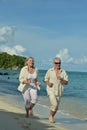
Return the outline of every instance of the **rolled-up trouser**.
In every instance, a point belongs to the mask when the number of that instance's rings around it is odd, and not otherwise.
[[[30,105],[31,103],[36,104],[37,100],[37,89],[33,89],[31,88],[30,90],[30,88],[26,90],[23,94],[23,96],[25,104],[25,108],[30,108]]]
[[[60,100],[60,97],[56,96],[55,95],[53,92],[50,92],[49,95],[49,97],[51,105],[50,109],[53,111],[57,111],[58,109],[59,104]]]

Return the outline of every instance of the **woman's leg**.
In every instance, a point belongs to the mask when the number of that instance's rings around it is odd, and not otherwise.
[[[32,89],[30,90],[31,100],[30,104],[29,113],[31,115],[33,115],[33,108],[37,101],[37,90],[36,89]]]
[[[25,104],[26,116],[27,118],[29,116],[29,112],[30,104],[30,96],[29,89],[27,90],[23,93],[23,96]]]

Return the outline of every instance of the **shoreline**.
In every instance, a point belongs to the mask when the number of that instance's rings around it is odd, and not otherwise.
[[[73,129],[80,130],[87,130],[87,120],[82,120],[72,116],[68,114],[61,113],[61,111],[58,111],[55,116],[55,123],[49,123],[48,119],[49,109],[44,105],[42,105],[38,103],[36,105],[34,108],[34,116],[32,117],[27,118],[25,117],[25,113],[24,106],[20,106],[24,104],[21,104],[20,102],[20,98],[18,96],[12,95],[6,94],[8,95],[3,94],[5,95],[0,96],[0,123],[1,121],[0,129],[3,130],[16,130],[14,129],[21,130],[52,130],[75,130]]]
[[[48,129],[53,130],[68,130],[59,125],[58,126],[54,124],[52,124],[44,120],[40,115],[36,114],[34,115],[36,116],[27,118],[25,116],[25,110],[23,110],[20,108],[14,107],[13,105],[6,102],[5,102],[3,98],[0,98],[1,99],[0,102],[0,123],[1,121],[0,129],[3,130],[13,130],[11,129],[16,130],[14,129],[19,130],[26,130],[24,129],[29,130],[29,129],[32,130],[50,130]]]

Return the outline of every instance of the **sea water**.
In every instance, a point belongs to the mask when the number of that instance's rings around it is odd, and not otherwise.
[[[66,115],[68,114],[69,115],[75,116],[75,117],[83,119],[87,119],[87,72],[67,72],[69,77],[69,84],[65,86],[64,87],[64,92],[60,102],[59,108],[59,112],[60,112]],[[17,88],[19,84],[19,75],[20,71],[18,70],[0,70],[0,97],[3,96],[5,97],[5,101],[9,102],[7,103],[12,103],[18,107],[23,108],[24,106],[23,98],[21,94],[17,89]],[[38,90],[38,104],[42,106],[48,108],[46,109],[50,108],[50,104],[49,99],[46,92],[46,85],[43,80],[44,80],[44,75],[45,77],[46,70],[39,70],[39,74],[38,78],[41,83],[41,88],[42,89]],[[13,96],[15,96],[15,98],[10,98]]]

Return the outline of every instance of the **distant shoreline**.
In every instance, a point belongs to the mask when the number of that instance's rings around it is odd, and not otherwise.
[[[13,71],[17,70],[20,71],[22,69],[20,68],[16,68],[10,69],[12,68],[5,68],[7,69],[3,68],[0,68],[0,71],[4,71],[8,70],[6,71],[11,70],[15,70]],[[87,73],[86,71],[71,71],[65,70],[69,73]],[[40,71],[48,71],[45,69],[37,69]]]

